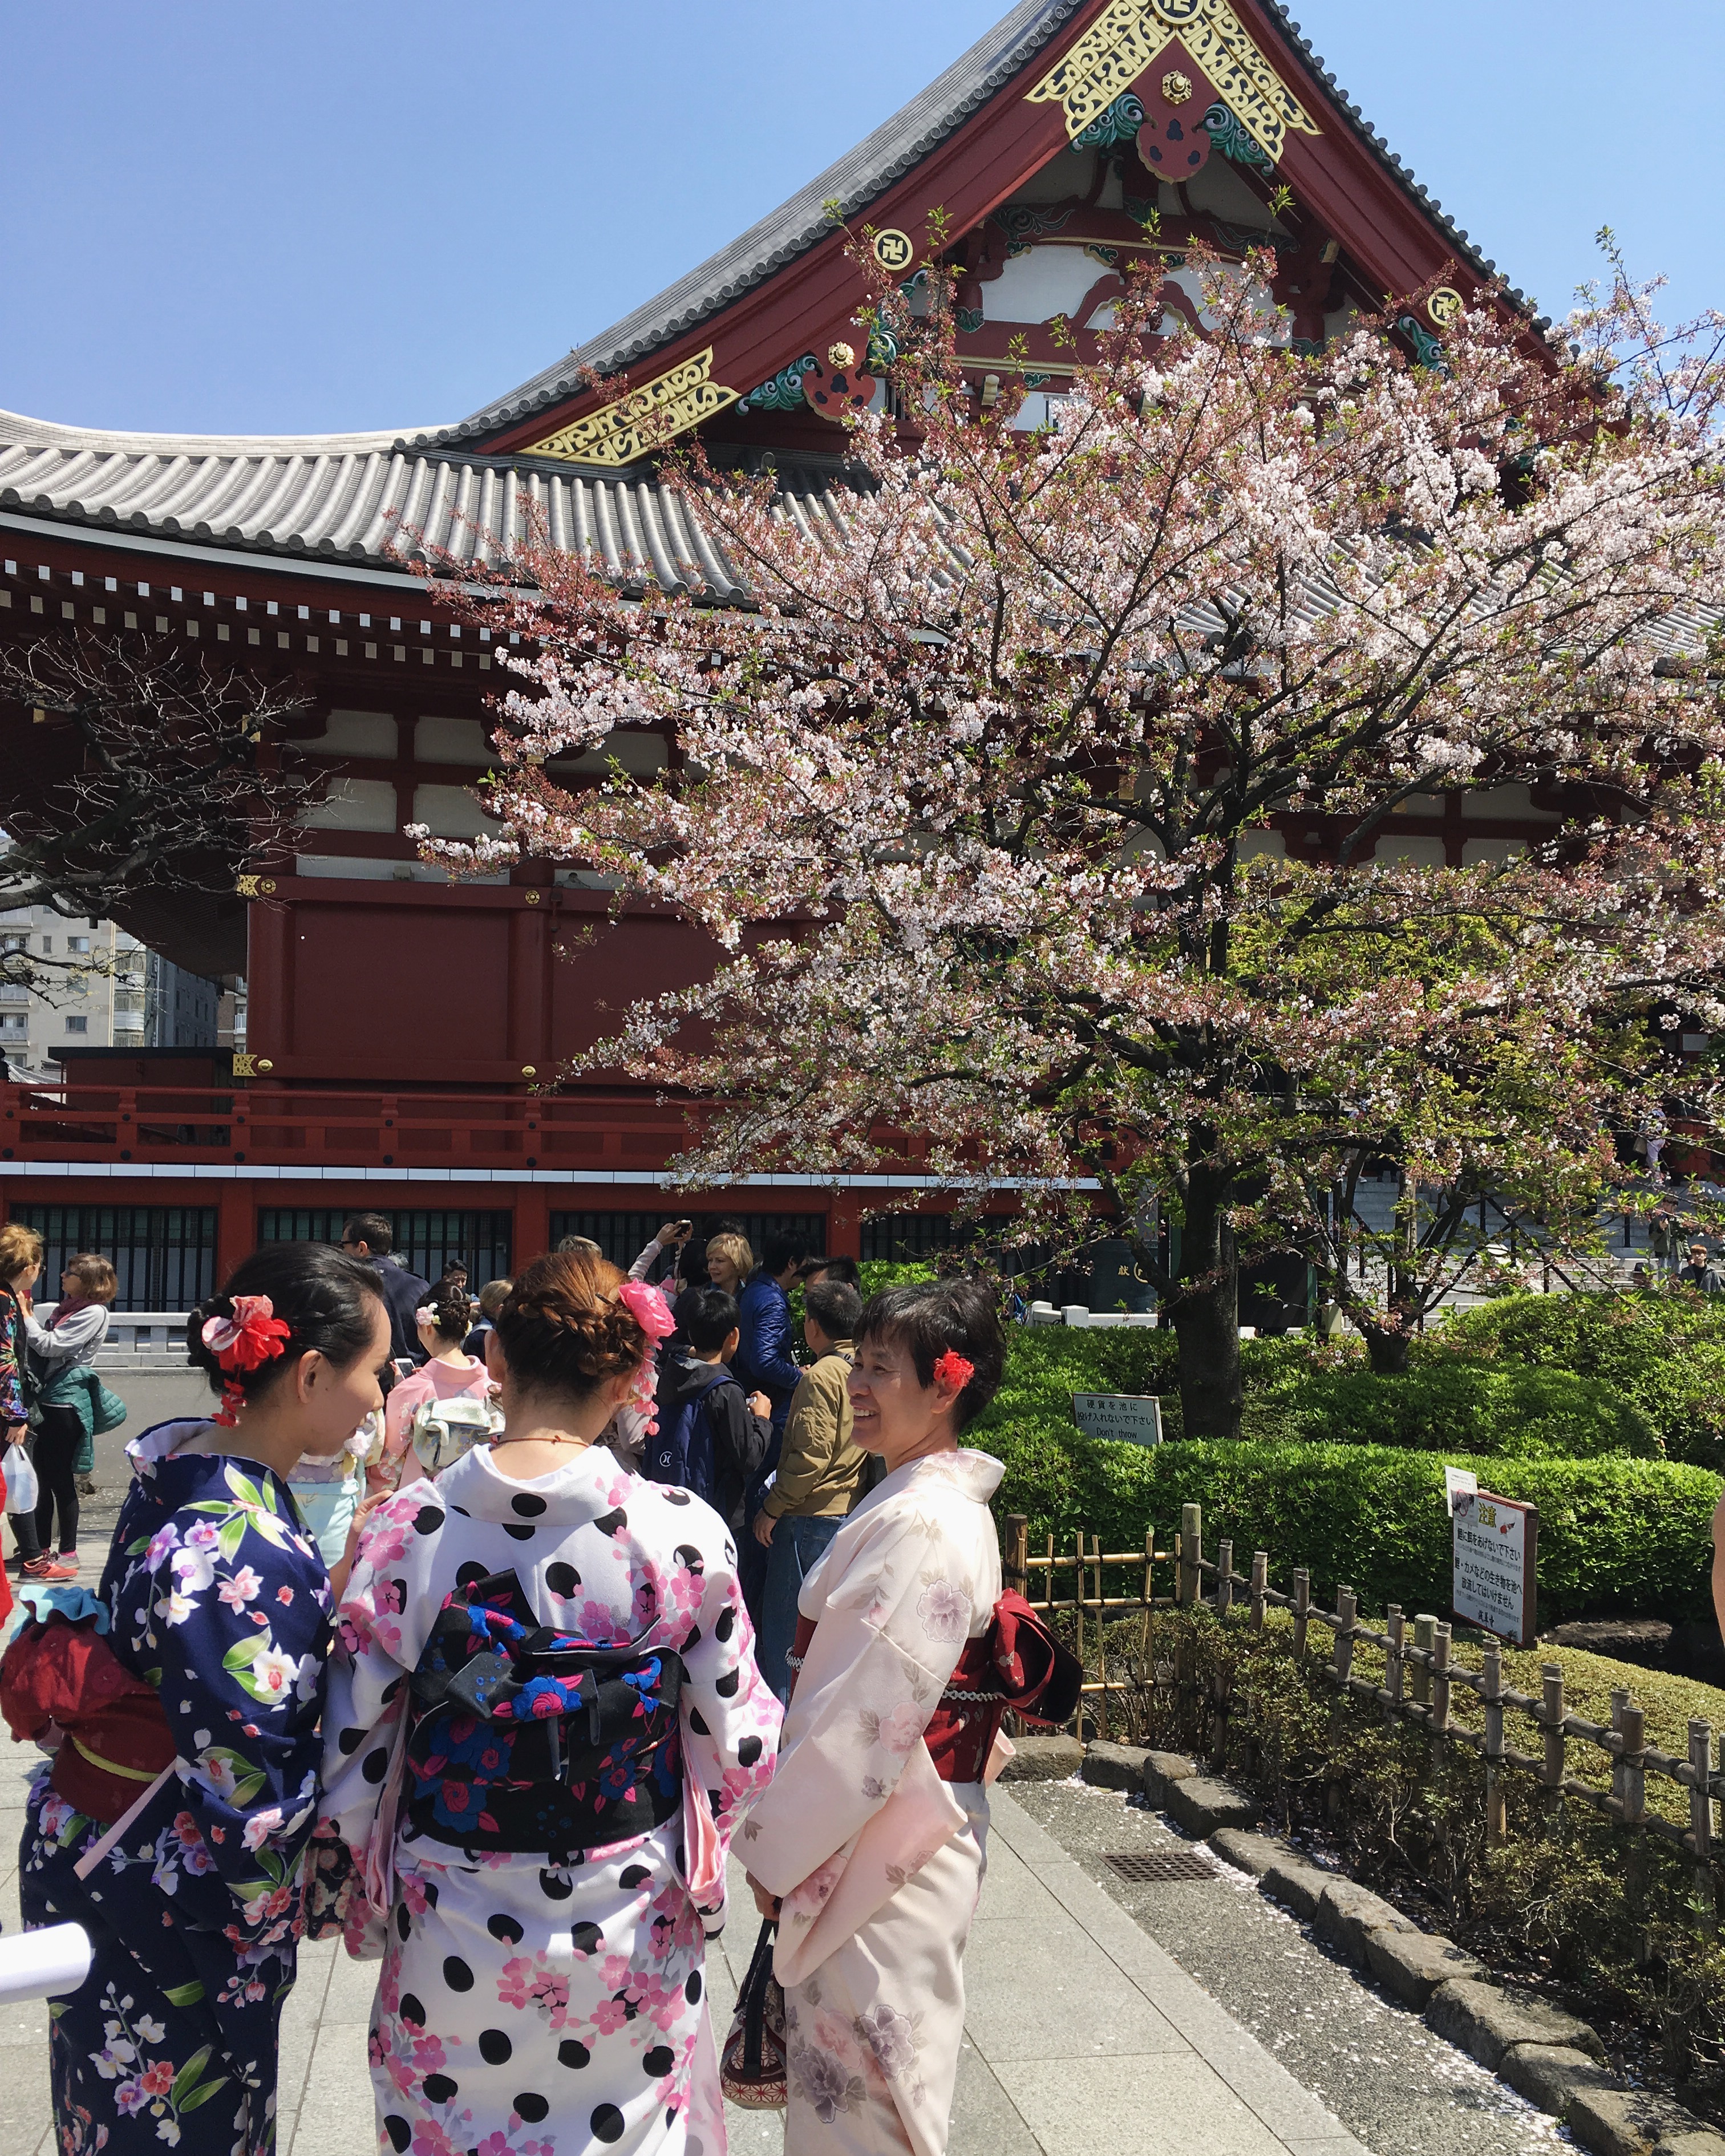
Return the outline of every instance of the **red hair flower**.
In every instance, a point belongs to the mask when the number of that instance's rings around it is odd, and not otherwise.
[[[234,1427],[244,1394],[238,1378],[280,1356],[290,1335],[290,1327],[274,1316],[272,1299],[266,1295],[233,1297],[231,1315],[208,1317],[201,1328],[201,1340],[228,1377],[223,1387],[222,1406],[212,1419],[220,1426]]]
[[[962,1393],[974,1373],[974,1364],[952,1349],[945,1350],[934,1364],[933,1375],[937,1384],[950,1388],[956,1393]]]

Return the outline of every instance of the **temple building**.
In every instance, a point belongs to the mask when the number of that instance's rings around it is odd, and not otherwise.
[[[201,981],[244,980],[249,1006],[244,1050],[167,1045],[63,1060],[64,1085],[0,1087],[0,1194],[10,1212],[51,1226],[55,1245],[177,1249],[187,1286],[218,1275],[261,1237],[336,1234],[348,1209],[383,1209],[422,1269],[460,1254],[481,1277],[577,1229],[626,1260],[663,1214],[658,1185],[681,1122],[647,1095],[584,1080],[550,1090],[559,1062],[606,1029],[605,1007],[695,977],[706,952],[687,924],[646,906],[608,924],[608,894],[545,861],[459,884],[420,861],[404,824],[460,837],[487,828],[470,788],[490,762],[487,698],[506,682],[488,638],[447,617],[410,563],[418,546],[490,558],[537,511],[555,542],[628,577],[644,562],[669,587],[697,562],[720,597],[736,596],[728,570],[641,452],[641,423],[702,435],[716,463],[774,471],[785,513],[819,522],[846,480],[843,412],[887,393],[854,347],[863,283],[826,207],[834,202],[915,299],[933,210],[943,211],[966,377],[985,404],[1014,373],[1029,390],[1020,424],[1036,424],[1107,324],[1128,262],[1159,265],[1164,308],[1198,321],[1194,241],[1232,259],[1267,244],[1291,336],[1316,344],[1396,295],[1409,355],[1430,362],[1461,297],[1496,274],[1353,105],[1275,0],[1025,0],[913,101],[733,244],[617,324],[456,424],[293,439],[125,434],[0,413],[0,638],[78,626],[177,642],[303,690],[312,701],[293,746],[328,765],[330,790],[291,844],[233,891],[118,910],[121,926]],[[915,1143],[901,1168],[834,1192],[772,1177],[701,1200],[752,1223],[790,1215],[833,1251],[880,1255],[939,1236],[942,1216],[864,1227],[859,1211],[915,1208]],[[1554,823],[1553,805],[1511,787],[1493,796],[1411,803],[1384,849],[1401,859],[1457,864],[1498,855]],[[643,769],[666,762],[667,743],[634,734],[617,745]],[[452,981],[465,1006],[459,1028],[429,1015]],[[574,785],[604,767],[595,755],[551,769]],[[1321,830],[1266,833],[1267,845],[1322,844]]]

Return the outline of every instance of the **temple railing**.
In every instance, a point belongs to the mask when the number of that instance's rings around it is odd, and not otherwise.
[[[565,1170],[578,1178],[584,1171],[656,1168],[688,1141],[682,1114],[637,1094],[595,1092],[547,1096],[341,1090],[285,1086],[207,1089],[176,1086],[128,1087],[81,1083],[0,1086],[0,1173],[5,1162],[270,1165]]]

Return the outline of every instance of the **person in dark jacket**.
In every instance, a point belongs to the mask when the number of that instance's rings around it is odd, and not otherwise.
[[[776,1232],[765,1239],[762,1260],[744,1286],[739,1301],[740,1344],[735,1359],[736,1375],[745,1389],[765,1393],[771,1404],[772,1436],[767,1458],[747,1492],[746,1515],[750,1521],[761,1511],[769,1476],[776,1471],[783,1430],[793,1396],[803,1374],[793,1355],[793,1326],[788,1295],[808,1254],[806,1240],[796,1235]],[[750,1533],[739,1544],[738,1573],[747,1609],[759,1629],[768,1553]]]
[[[744,1495],[765,1460],[772,1435],[770,1401],[759,1391],[746,1397],[730,1366],[738,1348],[738,1307],[732,1296],[711,1286],[687,1289],[675,1307],[683,1344],[663,1354],[656,1399],[658,1432],[648,1443],[644,1471],[651,1479],[660,1480],[656,1450],[672,1437],[685,1406],[696,1400],[711,1439],[713,1484],[710,1489],[684,1482],[724,1517],[740,1551],[745,1538]]]
[[[391,1320],[391,1360],[408,1360],[416,1367],[426,1358],[418,1337],[414,1312],[429,1301],[429,1282],[392,1259],[393,1229],[387,1217],[373,1212],[353,1215],[345,1225],[340,1247],[372,1266],[378,1276],[381,1291]]]

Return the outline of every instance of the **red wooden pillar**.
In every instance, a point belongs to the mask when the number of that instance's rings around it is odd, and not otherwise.
[[[216,1282],[219,1288],[239,1263],[254,1250],[256,1241],[255,1190],[249,1183],[236,1181],[218,1185],[216,1264]]]
[[[252,903],[248,911],[248,1051],[254,1057],[273,1060],[291,1052],[293,1045],[293,910],[286,902],[266,900]]]
[[[855,1194],[847,1191],[834,1192],[830,1206],[826,1255],[860,1259],[860,1207]]]
[[[517,1276],[529,1262],[547,1252],[550,1246],[551,1185],[528,1183],[516,1188],[513,1209],[511,1259],[512,1273]]]

